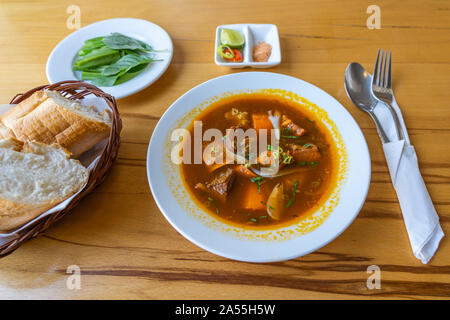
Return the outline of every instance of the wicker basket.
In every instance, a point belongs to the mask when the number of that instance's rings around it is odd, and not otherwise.
[[[54,213],[39,220],[25,230],[21,231],[18,237],[0,246],[0,258],[10,254],[26,241],[37,236],[48,228],[56,221],[61,218],[73,208],[88,194],[104,180],[113,163],[117,156],[120,142],[120,133],[122,126],[121,121],[114,97],[106,93],[94,86],[81,81],[63,81],[50,85],[46,85],[35,88],[23,94],[18,94],[12,99],[11,104],[16,104],[28,98],[35,92],[42,89],[47,89],[59,92],[67,98],[72,99],[81,99],[91,94],[104,99],[111,109],[112,113],[112,124],[111,133],[108,141],[99,160],[91,172],[87,183],[84,189],[75,197],[72,200],[65,209]]]

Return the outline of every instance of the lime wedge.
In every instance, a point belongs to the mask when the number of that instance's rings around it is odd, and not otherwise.
[[[240,48],[244,46],[244,41],[245,43],[244,37],[242,33],[238,31],[230,29],[224,29],[221,29],[220,36],[220,41],[222,45],[226,45],[232,48]]]

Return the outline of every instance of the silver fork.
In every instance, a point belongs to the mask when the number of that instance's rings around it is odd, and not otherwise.
[[[392,115],[397,132],[397,136],[399,140],[403,140],[404,138],[403,130],[396,112],[392,106],[392,103],[394,99],[394,96],[391,84],[391,52],[378,49],[378,52],[376,62],[374,68],[372,83],[372,92],[376,98],[384,103],[389,109]],[[379,56],[381,51],[381,57]]]

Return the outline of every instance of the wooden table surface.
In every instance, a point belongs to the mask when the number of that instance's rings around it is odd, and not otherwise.
[[[381,30],[369,30],[366,26],[368,1],[296,1],[243,0],[209,1],[154,0],[138,1],[30,1],[0,0],[0,71],[0,103],[8,103],[14,95],[47,82],[45,67],[47,57],[56,44],[73,31],[66,28],[67,7],[74,3],[80,7],[82,27],[100,20],[117,17],[134,17],[149,20],[163,27],[171,35],[174,45],[174,57],[166,73],[150,87],[130,97],[117,101],[123,121],[122,141],[118,159],[106,181],[67,216],[39,237],[28,242],[11,255],[0,260],[0,298],[45,298],[246,299],[393,298],[422,299],[450,297],[450,245],[447,237],[443,239],[435,256],[427,266],[413,256],[395,193],[391,184],[378,135],[370,118],[354,107],[347,97],[343,85],[344,71],[349,62],[358,61],[371,71],[378,47],[393,50],[393,85],[420,162],[421,170],[439,215],[445,234],[450,234],[450,52],[450,3],[446,1],[375,1],[381,9]],[[167,108],[183,93],[206,80],[229,73],[254,70],[234,70],[214,65],[213,58],[215,29],[218,24],[241,23],[275,23],[279,29],[283,63],[269,71],[291,75],[315,84],[328,92],[347,108],[361,127],[369,145],[372,161],[372,182],[366,202],[358,217],[340,237],[320,250],[301,258],[279,263],[255,264],[237,262],[216,256],[193,245],[173,229],[159,211],[149,189],[146,174],[146,153],[149,139],[158,120]],[[368,265],[378,265],[381,270],[381,290],[369,290],[366,286]],[[81,290],[69,290],[66,284],[70,264],[81,267]]]

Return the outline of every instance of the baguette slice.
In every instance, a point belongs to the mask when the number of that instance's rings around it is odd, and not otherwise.
[[[15,134],[10,129],[0,122],[0,139],[13,138],[15,137]]]
[[[6,149],[8,149],[20,152],[21,151],[23,147],[23,143],[15,139],[11,138],[8,138],[4,139],[0,139],[0,150],[1,148]]]
[[[22,225],[66,199],[82,188],[88,180],[89,172],[78,160],[69,159],[70,153],[57,145],[47,145],[36,142],[28,142],[23,144],[13,138],[0,140],[0,231],[12,230]]]
[[[111,121],[108,111],[100,114],[91,107],[83,106],[79,102],[67,99],[55,91],[40,90],[5,113],[0,119],[0,138],[12,137],[24,142],[29,141],[35,141],[50,145],[56,143],[63,147],[72,153],[73,157],[77,157],[86,151],[90,149],[96,144],[109,136],[111,128]]]

